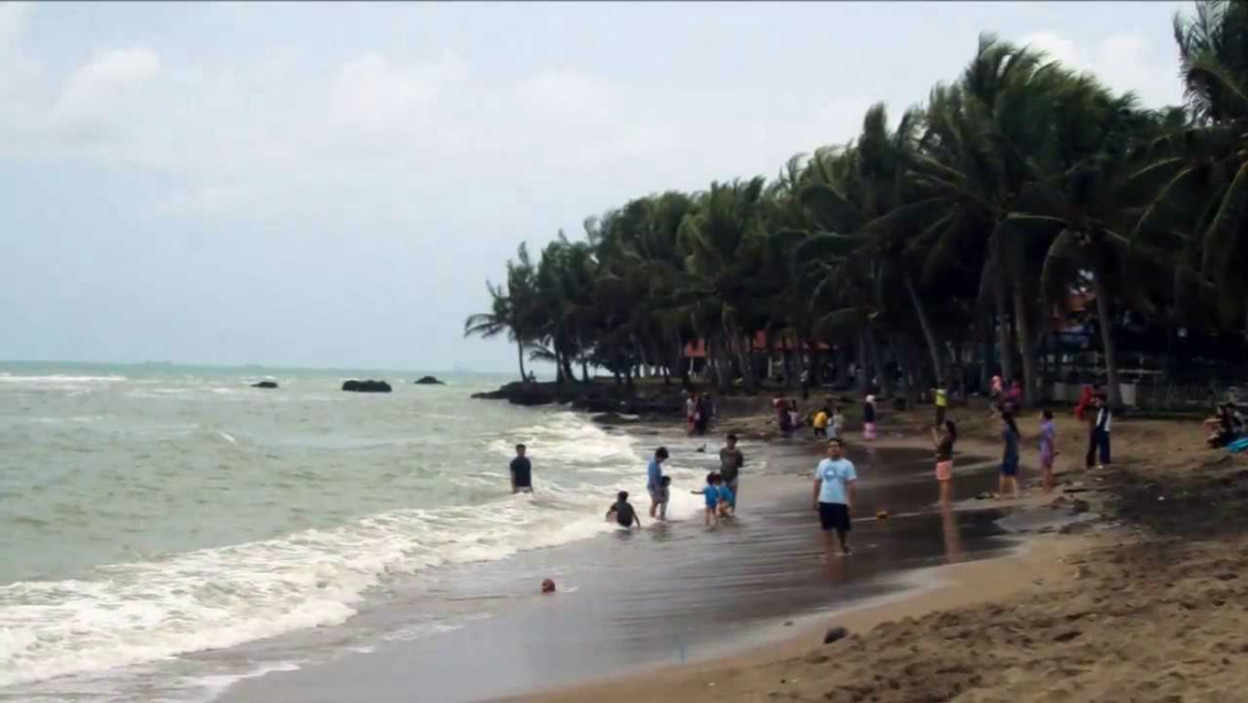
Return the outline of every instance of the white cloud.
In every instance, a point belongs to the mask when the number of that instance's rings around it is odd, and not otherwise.
[[[443,89],[450,83],[464,78],[467,72],[464,64],[449,55],[438,61],[427,65],[397,66],[378,53],[370,52],[342,66],[331,90],[330,107],[332,117],[338,124],[370,130],[397,126],[415,118],[420,118],[436,101]]]
[[[30,2],[0,2],[0,47],[8,44],[18,39],[25,31],[32,6]]]
[[[123,127],[134,122],[144,108],[142,91],[158,74],[161,63],[156,51],[141,47],[101,52],[75,71],[69,78],[50,111],[50,123],[55,129],[76,134],[101,135],[104,131]]]
[[[1021,42],[1046,52],[1048,56],[1070,67],[1095,74],[1102,83],[1116,90],[1134,92],[1146,107],[1158,107],[1179,103],[1181,99],[1181,86],[1175,78],[1175,65],[1173,61],[1163,62],[1157,60],[1159,56],[1170,57],[1155,50],[1143,36],[1136,34],[1114,33],[1081,47],[1071,40],[1049,31],[1039,31],[1022,36]]]

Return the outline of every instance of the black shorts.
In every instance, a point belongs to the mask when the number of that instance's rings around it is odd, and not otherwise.
[[[850,520],[848,506],[840,503],[829,503],[819,502],[819,511],[821,528],[826,531],[834,529],[841,532],[848,532],[852,530],[852,525]]]

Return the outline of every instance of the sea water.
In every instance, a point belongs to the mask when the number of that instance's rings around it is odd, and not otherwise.
[[[199,368],[151,364],[135,366],[0,364],[0,699],[125,699],[98,682],[139,672],[148,679],[196,652],[219,650],[303,630],[347,624],[370,600],[387,596],[386,583],[467,563],[505,560],[519,552],[581,540],[610,529],[602,515],[618,489],[631,490],[643,511],[645,458],[654,448],[622,433],[608,432],[565,408],[528,409],[468,397],[508,380],[505,376],[452,375],[445,386],[413,386],[417,372]],[[516,442],[526,442],[534,464],[535,496],[510,494],[507,465]],[[394,393],[360,394],[339,391],[343,379],[386,378]],[[698,497],[676,495],[674,513],[694,515]],[[213,678],[247,675],[241,662],[235,672],[213,668]],[[262,377],[278,381],[277,390],[250,387]],[[211,691],[213,683],[206,674],[196,692]]]

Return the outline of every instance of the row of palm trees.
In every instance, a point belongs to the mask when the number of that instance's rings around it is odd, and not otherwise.
[[[788,336],[812,352],[806,368],[818,375],[820,348],[835,354],[841,374],[853,358],[861,375],[875,371],[887,387],[886,358],[928,380],[950,379],[974,353],[1009,379],[1021,377],[1028,402],[1039,387],[1038,350],[1055,326],[1055,312],[1074,290],[1094,294],[1100,344],[1113,403],[1121,403],[1115,335],[1126,314],[1153,321],[1159,326],[1248,334],[1248,1],[1221,0],[1197,4],[1194,14],[1174,18],[1186,105],[1154,111],[1030,49],[985,36],[960,78],[934,87],[925,103],[891,124],[883,104],[869,108],[855,140],[790,158],[777,177],[717,182],[698,193],[667,192],[636,199],[586,222],[583,240],[560,235],[534,259],[522,244],[501,285],[490,287],[492,309],[466,320],[465,334],[506,335],[516,342],[522,377],[526,356],[554,362],[559,380],[588,379],[590,365],[605,368],[629,384],[639,369],[656,369],[667,377],[684,374],[683,348],[694,339],[705,342],[709,372],[724,387],[738,381],[749,391],[760,383],[750,357],[752,340],[762,331],[769,344]]]

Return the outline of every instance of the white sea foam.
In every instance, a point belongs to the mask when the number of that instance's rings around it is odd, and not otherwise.
[[[607,433],[571,413],[559,413],[547,423],[513,433],[540,459],[536,473],[538,494],[509,496],[489,503],[391,511],[367,517],[333,529],[308,530],[274,539],[183,553],[155,561],[97,567],[81,579],[14,583],[0,587],[0,687],[67,675],[100,672],[201,650],[223,648],[300,629],[338,624],[353,616],[366,593],[384,579],[446,564],[502,559],[523,550],[555,546],[609,531],[602,516],[618,489],[640,490],[646,467],[627,436]],[[683,490],[673,490],[672,516],[693,514],[701,501]],[[673,468],[668,471],[686,482],[696,480],[693,471]],[[490,449],[509,456],[512,442],[501,440]],[[542,473],[545,466],[567,466],[567,471]],[[593,473],[579,468],[581,462],[593,465]]]
[[[0,383],[39,385],[54,385],[69,384],[74,385],[104,383],[113,383],[129,380],[124,376],[115,375],[103,376],[77,375],[39,375],[29,376],[0,372]]]

